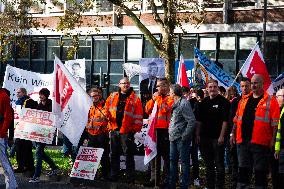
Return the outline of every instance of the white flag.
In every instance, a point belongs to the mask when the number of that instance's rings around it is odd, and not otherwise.
[[[87,123],[89,109],[92,104],[91,98],[88,95],[80,86],[78,82],[73,78],[71,73],[67,69],[59,59],[55,55],[54,66],[54,90],[53,111],[56,117],[56,125],[63,134],[69,139],[72,144],[76,146],[79,142],[80,138]]]

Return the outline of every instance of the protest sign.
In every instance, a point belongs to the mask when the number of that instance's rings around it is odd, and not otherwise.
[[[146,134],[147,136],[148,126],[148,119],[143,119],[143,124],[142,128],[140,132],[135,133],[134,137],[135,139],[135,143],[138,149],[139,148],[142,146],[143,146],[145,138]]]
[[[75,177],[85,179],[94,180],[101,158],[103,153],[104,149],[100,148],[94,148],[81,146],[79,150],[71,172],[70,177]]]
[[[55,131],[54,121],[54,117],[52,113],[50,112],[40,110],[25,108],[24,108],[20,111],[19,116],[19,120],[16,125],[14,137],[17,138],[43,143],[50,144],[52,143]]]
[[[51,95],[53,91],[53,74],[42,74],[34,72],[24,70],[8,65],[7,65],[5,74],[4,78],[3,87],[10,91],[11,95],[10,96],[12,103],[13,107],[15,105],[14,104],[17,99],[16,90],[20,88],[25,88],[27,91],[27,95],[31,97],[32,99],[37,100],[38,100],[39,94],[38,96],[38,91],[42,88],[47,88],[51,91]]]

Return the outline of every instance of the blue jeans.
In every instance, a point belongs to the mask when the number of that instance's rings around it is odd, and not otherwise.
[[[180,139],[178,139],[174,141],[170,141],[170,171],[169,188],[172,189],[176,188],[176,184],[178,176],[178,165],[179,157],[181,160],[181,172],[182,170],[181,176],[180,189],[186,189],[189,187],[189,183],[190,163],[190,139],[183,141]]]
[[[17,188],[17,184],[13,170],[13,169],[7,156],[7,139],[5,138],[0,138],[0,163],[4,171],[5,181],[6,185],[6,189],[15,189]]]
[[[45,144],[41,143],[36,143],[36,152],[35,157],[36,155],[36,161],[35,172],[33,177],[40,177],[40,176],[42,169],[42,162],[43,160],[49,165],[52,170],[54,170],[58,168],[50,157],[44,152]]]

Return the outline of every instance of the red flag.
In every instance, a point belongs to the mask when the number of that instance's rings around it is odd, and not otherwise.
[[[178,70],[177,79],[177,84],[178,84],[183,87],[183,86],[188,87],[190,87],[188,79],[186,72],[186,67],[184,63],[184,59],[182,55],[181,54],[180,59]]]
[[[241,67],[241,72],[243,76],[248,78],[251,79],[254,74],[259,74],[263,76],[264,80],[264,90],[268,92],[269,94],[273,94],[273,88],[271,84],[271,80],[265,64],[264,59],[259,47],[258,43],[257,43],[254,48],[249,55],[244,64],[242,68]]]

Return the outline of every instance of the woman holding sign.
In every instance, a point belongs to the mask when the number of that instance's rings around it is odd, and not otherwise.
[[[35,172],[33,178],[28,182],[32,183],[36,183],[40,181],[39,177],[40,177],[41,172],[42,168],[42,160],[43,160],[50,166],[51,170],[47,175],[49,176],[56,175],[59,171],[57,165],[56,166],[54,162],[44,151],[44,147],[45,149],[46,144],[42,143],[36,143],[36,152],[35,156],[36,160]],[[39,92],[39,99],[40,101],[38,105],[37,109],[40,110],[51,112],[52,112],[52,103],[51,99],[48,99],[50,92],[47,88],[42,88]]]

